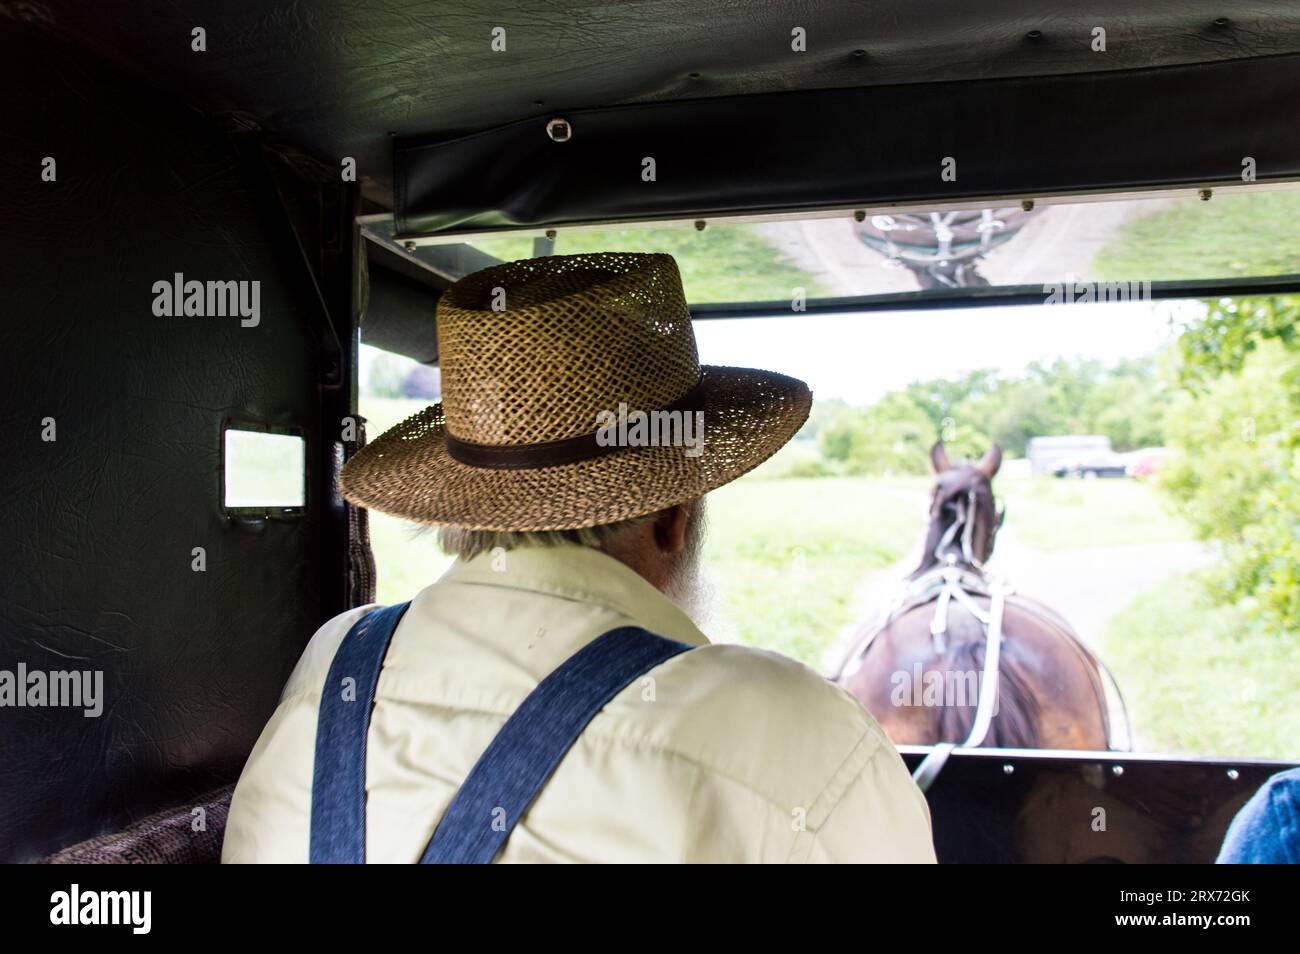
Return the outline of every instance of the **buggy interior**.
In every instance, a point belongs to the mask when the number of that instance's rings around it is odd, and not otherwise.
[[[1089,222],[1122,202],[1291,202],[1300,183],[1300,9],[1285,0],[1132,4],[908,3],[760,4],[747,11],[675,0],[603,6],[577,1],[270,5],[250,0],[153,5],[48,1],[0,9],[6,184],[3,272],[5,417],[17,445],[8,460],[3,525],[0,670],[86,668],[103,673],[102,707],[8,707],[0,711],[0,860],[216,862],[231,788],[308,639],[326,619],[376,599],[377,572],[367,515],[338,496],[339,469],[367,440],[358,384],[363,345],[437,368],[434,306],[451,281],[500,260],[587,250],[594,234],[679,254],[764,223],[831,223],[891,268],[793,291],[793,313],[811,318],[1042,305],[1047,285],[1109,281],[1104,275],[1067,275],[1052,257],[1001,269],[992,264],[1046,213]],[[1211,861],[1233,814],[1287,758],[958,746],[927,791],[940,861]],[[1275,268],[1137,266],[1121,279],[1153,302],[1300,295],[1294,218],[1268,240],[1284,250]],[[760,257],[738,264],[740,292],[687,294],[698,325],[792,315],[792,284]],[[1060,834],[1099,804],[1129,821],[1100,838]],[[235,462],[272,459],[276,486],[243,485]],[[214,314],[191,314],[186,283],[198,281]],[[910,769],[931,756],[933,745],[902,745]]]

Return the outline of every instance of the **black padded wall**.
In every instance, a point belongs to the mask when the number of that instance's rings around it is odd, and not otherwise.
[[[0,481],[0,671],[103,671],[103,714],[87,718],[79,708],[0,706],[0,860],[29,860],[235,779],[305,641],[340,594],[321,594],[322,493],[313,486],[305,515],[284,519],[234,521],[220,511],[221,433],[227,418],[302,429],[310,438],[309,465],[320,480],[318,353],[320,301],[311,297],[302,253],[284,239],[226,132],[169,99],[165,76],[143,85],[46,32],[6,21],[0,36],[0,80],[6,103],[0,128],[0,217],[0,414],[6,446]],[[243,328],[238,317],[156,317],[152,285],[180,273],[197,280],[260,281],[260,322]],[[44,158],[54,158],[57,181],[42,181]],[[206,550],[206,571],[192,569],[194,547]],[[42,440],[45,419],[54,419],[56,441]]]

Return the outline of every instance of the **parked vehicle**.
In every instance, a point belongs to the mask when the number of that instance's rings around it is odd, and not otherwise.
[[[1050,474],[1058,477],[1082,473],[1084,463],[1089,464],[1088,468],[1114,466],[1113,455],[1110,439],[1103,435],[1065,435],[1036,437],[1029,441],[1026,454],[1030,462],[1031,472],[1035,474]]]
[[[1137,479],[1143,479],[1155,476],[1160,472],[1168,455],[1168,449],[1160,447],[1142,449],[1132,452],[1128,456],[1128,476]]]
[[[1055,477],[1060,478],[1068,477],[1081,478],[1122,477],[1127,476],[1128,465],[1127,460],[1123,455],[1112,453],[1076,458],[1057,466],[1052,472]]]

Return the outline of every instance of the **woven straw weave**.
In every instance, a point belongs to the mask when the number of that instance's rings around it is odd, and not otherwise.
[[[596,413],[624,401],[632,408],[652,409],[666,407],[697,383],[700,365],[676,263],[671,256],[606,253],[525,260],[485,269],[453,285],[440,300],[437,311],[444,410],[452,434],[459,439],[485,444],[536,443],[587,434],[596,429]],[[505,304],[505,311],[492,311],[494,297]]]
[[[665,254],[605,253],[541,258],[496,266],[461,280],[444,293],[437,310],[444,400],[397,425],[361,450],[345,465],[339,487],[349,501],[420,523],[497,530],[571,529],[619,521],[694,499],[752,469],[785,444],[808,417],[812,397],[803,382],[779,374],[743,368],[701,367],[675,261]],[[515,445],[550,441],[595,433],[599,410],[661,410],[698,384],[702,392],[704,450],[699,457],[688,456],[682,447],[638,447],[570,464],[526,470],[499,470],[458,463],[447,452],[445,434],[478,444]],[[504,290],[505,311],[491,309],[496,288]]]

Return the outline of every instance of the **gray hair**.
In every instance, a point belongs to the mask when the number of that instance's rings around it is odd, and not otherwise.
[[[496,531],[474,530],[444,526],[438,528],[439,545],[445,553],[467,560],[498,548],[509,550],[526,546],[553,546],[565,543],[574,543],[596,549],[606,549],[631,533],[634,528],[653,520],[659,515],[655,512],[613,523],[580,529],[549,531]]]

